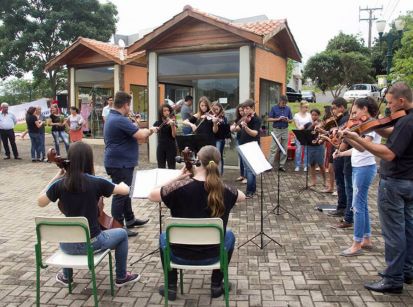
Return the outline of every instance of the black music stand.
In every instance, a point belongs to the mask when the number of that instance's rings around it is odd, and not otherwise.
[[[274,132],[271,132],[271,135],[276,145],[279,149],[278,161],[277,182],[277,203],[270,213],[266,214],[268,215],[272,213],[276,215],[280,215],[284,213],[281,213],[280,214],[280,209],[284,210],[284,212],[290,215],[299,221],[299,218],[294,214],[289,211],[280,205],[280,173],[281,153],[287,156],[287,154],[284,148],[279,141]]]
[[[299,191],[309,190],[308,183],[308,172],[309,168],[308,163],[308,151],[307,147],[310,146],[314,146],[313,141],[314,139],[315,141],[315,134],[312,133],[312,130],[292,130],[298,140],[303,147],[305,152],[304,159],[304,164],[307,160],[306,166],[305,164],[306,170],[306,175],[305,186],[299,189]]]
[[[202,147],[207,145],[211,145],[215,146],[215,143],[213,138],[212,135],[200,134],[191,134],[187,135],[178,135],[177,134],[176,139],[178,146],[178,148],[180,152],[183,150],[187,147],[196,154]]]
[[[264,196],[263,187],[263,174],[264,172],[272,169],[272,167],[266,159],[259,146],[257,142],[250,142],[245,144],[244,144],[237,147],[237,151],[241,156],[243,160],[254,174],[255,176],[260,175],[261,178],[260,183],[261,181],[260,207],[261,213],[260,211],[261,217],[260,232],[240,245],[238,249],[250,242],[262,249],[270,243],[273,242],[281,247],[283,246],[264,232],[263,225],[264,214],[263,213],[263,200]],[[261,246],[253,241],[256,237],[260,237]],[[264,236],[271,240],[264,245]]]

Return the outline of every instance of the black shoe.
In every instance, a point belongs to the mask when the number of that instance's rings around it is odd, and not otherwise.
[[[398,293],[398,294],[402,293],[403,289],[403,285],[399,286],[394,285],[390,283],[384,278],[376,282],[370,283],[365,283],[364,286],[367,289],[375,292],[388,293]]]
[[[173,301],[175,301],[177,296],[177,286],[175,285],[168,285],[168,300]],[[163,285],[159,287],[158,291],[160,295],[164,297],[164,285]]]
[[[127,228],[132,228],[138,226],[142,226],[146,224],[147,222],[148,224],[149,219],[142,220],[138,219],[133,219],[135,220],[127,221],[126,220],[126,224]]]
[[[286,171],[285,167],[281,166],[278,168],[279,171],[286,172]]]
[[[22,160],[22,158],[20,157],[16,157],[13,159],[18,160]]]
[[[138,235],[138,232],[134,232],[128,229],[129,228],[123,228],[126,230],[128,237],[134,237]]]
[[[337,217],[343,217],[344,215],[344,210],[334,210],[330,212],[328,212],[329,217],[330,216]]]
[[[7,156],[2,159],[6,160],[10,159],[10,156]]]
[[[408,277],[405,276],[404,278],[404,282],[405,284],[409,284],[409,285],[413,283],[413,277],[410,276]],[[385,277],[385,276],[384,272],[378,272],[378,275],[383,278]]]
[[[211,285],[211,297],[213,298],[217,298],[221,296],[221,295],[225,293],[224,285],[223,281],[220,286],[215,286]],[[228,284],[228,290],[230,291],[232,287],[232,285],[230,281]]]
[[[250,199],[254,197],[254,193],[246,193],[245,197],[246,199]]]

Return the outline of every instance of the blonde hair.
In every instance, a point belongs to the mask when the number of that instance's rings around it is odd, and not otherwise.
[[[210,111],[210,106],[211,104],[209,100],[206,96],[201,96],[203,97],[200,97],[198,104],[198,112],[196,113],[198,118],[204,114]],[[204,113],[203,114],[200,107],[201,105],[201,103],[206,103],[207,107],[207,111]]]
[[[225,188],[219,173],[219,164],[221,159],[221,155],[216,147],[209,145],[202,147],[198,153],[198,157],[200,161],[202,166],[206,169],[205,189],[208,194],[208,207],[211,211],[211,217],[221,217],[225,214],[224,193]]]
[[[300,102],[300,108],[306,107],[310,107],[309,106],[308,102]]]

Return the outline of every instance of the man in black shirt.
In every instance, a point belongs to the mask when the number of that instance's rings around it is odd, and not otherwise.
[[[388,91],[386,97],[392,115],[399,110],[406,110],[406,115],[398,120],[394,127],[377,130],[380,135],[388,138],[386,144],[374,144],[359,136],[347,135],[364,148],[381,159],[379,188],[378,193],[378,204],[379,214],[385,245],[385,259],[388,267],[381,273],[382,279],[377,282],[364,284],[367,289],[378,292],[384,292],[401,293],[403,289],[403,283],[409,284],[413,283],[413,104],[411,88],[405,82],[396,82]]]
[[[338,157],[333,160],[334,171],[337,189],[338,201],[337,209],[328,215],[339,217],[344,216],[343,220],[338,223],[336,227],[339,228],[347,228],[351,227],[353,223],[352,200],[353,195],[352,174],[351,157]],[[342,126],[346,124],[349,118],[349,113],[347,110],[347,102],[343,97],[338,97],[332,101],[332,113],[338,118],[338,127]],[[342,146],[347,146],[346,144],[342,144]]]
[[[239,144],[242,145],[251,142],[255,141],[259,143],[260,141],[259,131],[261,126],[261,119],[255,115],[255,103],[252,99],[248,99],[242,104],[244,111],[244,116],[245,118],[235,130],[236,131],[240,131],[240,137]],[[256,191],[256,177],[246,163],[244,163],[244,166],[247,179],[246,198],[252,198]]]

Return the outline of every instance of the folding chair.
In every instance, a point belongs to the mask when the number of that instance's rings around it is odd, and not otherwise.
[[[112,257],[109,249],[95,254],[90,239],[90,234],[88,222],[85,217],[35,217],[37,241],[35,246],[36,262],[36,305],[40,307],[40,268],[44,269],[50,266],[62,268],[89,269],[92,275],[92,283],[94,300],[95,306],[98,306],[98,302],[96,284],[95,268],[103,259],[107,255],[109,255],[109,269],[110,275],[111,295],[114,296],[114,290],[112,266]],[[42,259],[42,250],[41,245],[42,241],[58,243],[86,243],[87,247],[87,255],[69,255],[60,250],[60,249],[43,262]],[[72,293],[72,282],[69,277],[69,293]]]
[[[224,230],[222,218],[198,218],[194,219],[182,218],[165,218],[166,232],[166,246],[163,252],[164,258],[164,272],[165,306],[168,306],[168,273],[173,269],[180,269],[180,284],[181,294],[183,294],[183,269],[196,270],[210,270],[219,269],[223,272],[224,276],[225,302],[227,307],[229,306],[229,293],[228,270],[228,256],[224,246]],[[219,244],[219,259],[216,263],[209,265],[183,265],[174,263],[171,259],[171,248],[170,244],[205,245]]]

